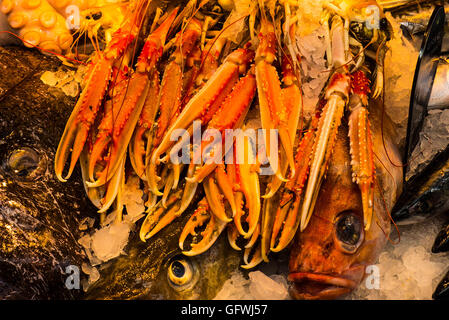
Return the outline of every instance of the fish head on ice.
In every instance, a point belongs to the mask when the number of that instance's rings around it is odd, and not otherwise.
[[[385,244],[390,230],[390,221],[389,212],[400,191],[402,183],[402,168],[394,166],[392,162],[400,163],[399,153],[392,140],[392,136],[386,128],[385,140],[382,142],[381,125],[375,111],[370,123],[372,123],[374,148],[376,156],[376,180],[374,200],[374,209],[375,219],[368,230],[364,229],[363,210],[360,191],[358,187],[352,180],[349,148],[348,127],[344,124],[340,127],[337,140],[326,176],[317,199],[316,206],[308,227],[304,231],[297,234],[291,252],[289,267],[290,292],[293,297],[299,299],[334,299],[349,293],[358,286],[367,274],[366,268],[375,263]]]
[[[29,299],[70,298],[77,296],[77,290],[68,290],[65,286],[66,275],[65,270],[68,265],[77,265],[82,259],[82,251],[77,241],[79,237],[79,220],[95,212],[84,195],[81,179],[72,179],[70,183],[64,184],[59,183],[52,171],[52,160],[67,118],[70,114],[74,101],[58,89],[47,86],[39,79],[45,70],[55,71],[61,64],[56,58],[44,56],[34,50],[29,50],[18,47],[8,48],[0,47],[0,120],[0,299],[17,298]]]
[[[172,222],[155,236],[146,242],[141,241],[138,234],[134,234],[125,250],[126,254],[121,256],[114,260],[103,265],[99,269],[101,278],[88,289],[86,298],[106,300],[139,299],[177,300],[208,299],[214,298],[224,283],[239,267],[241,260],[239,252],[232,249],[223,234],[209,250],[202,254],[194,257],[184,256],[179,248],[179,236],[184,226],[190,217],[189,212],[185,212],[182,216]]]

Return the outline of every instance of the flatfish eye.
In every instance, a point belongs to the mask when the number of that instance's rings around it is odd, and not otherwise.
[[[41,176],[44,172],[45,168],[45,162],[38,153],[34,150],[30,148],[24,147],[26,148],[15,149],[9,156],[7,162],[7,168],[9,173],[23,180],[34,180]]]
[[[178,256],[173,258],[168,267],[167,274],[168,280],[171,287],[178,291],[186,290],[194,285],[198,279],[197,274],[197,269],[195,264],[189,259],[182,256]]]
[[[338,244],[345,252],[350,253],[354,253],[359,247],[363,240],[364,234],[364,230],[361,218],[357,215],[351,212],[344,212],[338,216],[335,222],[335,237]]]

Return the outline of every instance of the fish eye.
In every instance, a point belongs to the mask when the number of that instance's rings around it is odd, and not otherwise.
[[[351,253],[355,253],[359,247],[363,240],[364,236],[364,231],[363,224],[359,216],[352,212],[342,212],[337,218],[335,222],[335,237],[339,245],[344,252]]]
[[[178,291],[182,291],[192,287],[196,283],[197,279],[196,265],[189,258],[182,256],[175,256],[171,261],[168,266],[167,275],[168,281],[171,287]]]
[[[43,172],[43,164],[40,155],[34,150],[30,148],[23,148],[12,151],[9,156],[7,163],[8,171],[15,176],[20,178],[23,180],[33,180],[40,176]]]

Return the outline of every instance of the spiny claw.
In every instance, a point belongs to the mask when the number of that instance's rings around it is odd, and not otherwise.
[[[175,51],[171,56],[169,62],[164,71],[160,92],[158,99],[159,109],[159,116],[157,122],[157,129],[155,135],[154,144],[150,146],[152,148],[147,150],[148,157],[147,168],[147,174],[149,178],[149,185],[152,192],[159,195],[160,194],[157,174],[155,166],[150,164],[151,159],[151,155],[160,144],[164,138],[168,129],[176,120],[182,110],[187,83],[184,82],[184,70],[187,66],[186,63],[201,33],[201,22],[193,17],[189,22],[185,28],[177,34],[175,44]],[[175,189],[179,181],[180,169],[180,164],[175,164],[172,168],[176,170],[174,178],[174,187]]]
[[[182,197],[179,209],[176,213],[178,216],[180,215],[188,208],[196,193],[198,185],[198,183],[193,183],[186,181],[183,191]],[[187,176],[192,176],[195,169],[195,167],[193,163],[192,162],[189,166]]]
[[[293,144],[288,128],[289,111],[285,106],[278,74],[276,69],[272,64],[276,57],[276,51],[277,43],[273,25],[267,21],[264,21],[260,35],[259,33],[260,43],[256,53],[256,73],[261,119],[263,128],[268,130],[277,129],[282,147],[286,155],[287,160],[294,174],[294,167]],[[267,134],[265,134],[265,143],[270,162],[273,158],[272,151]],[[279,169],[276,174],[280,174]]]
[[[161,156],[165,153],[169,154],[171,148],[176,144],[172,139],[172,135],[175,130],[180,129],[187,129],[193,124],[194,120],[201,120],[201,124],[207,124],[229,94],[237,81],[239,76],[239,72],[247,66],[253,57],[250,50],[246,49],[238,49],[227,57],[225,61],[217,70],[209,80],[196,95],[195,94],[165,134],[160,144],[152,154],[151,158],[149,171],[153,177],[157,176],[157,171],[156,166],[161,162]]]
[[[302,93],[301,93],[299,80],[295,74],[292,65],[293,62],[291,56],[284,55],[282,61],[283,77],[283,81],[285,88],[282,89],[282,97],[286,110],[288,110],[288,130],[290,135],[290,139],[294,145],[296,138],[299,121],[303,107]],[[283,182],[287,182],[287,179],[281,180],[276,174],[268,184],[266,194],[262,197],[265,199],[271,198],[280,188]],[[279,171],[282,178],[286,175],[288,168],[288,161],[287,156],[284,150],[280,151]]]
[[[160,90],[159,73],[157,71],[153,72],[147,97],[134,133],[129,145],[129,153],[130,161],[135,171],[140,178],[145,181],[148,179],[145,174],[146,160],[146,152],[147,148],[151,150],[154,142],[154,131],[155,121],[159,107],[158,98]]]
[[[280,193],[275,193],[274,196],[263,200],[263,204],[261,222],[261,254],[262,258],[265,262],[269,262],[268,256],[270,249],[273,246],[269,243],[272,241],[272,237],[274,220],[276,216],[277,208],[279,206],[280,198]],[[277,220],[280,221],[280,219]]]
[[[116,200],[116,196],[120,193],[123,188],[124,181],[125,165],[126,157],[123,157],[120,163],[119,168],[115,174],[111,179],[106,186],[106,192],[105,197],[101,200],[102,206],[101,210],[97,211],[100,213],[105,213],[110,207],[114,202]]]
[[[198,236],[194,229],[203,226],[206,221],[208,222],[204,230],[200,233],[201,239],[199,242],[195,242],[191,244],[191,249],[188,251],[183,251],[183,254],[187,256],[194,256],[205,252],[212,246],[226,227],[227,223],[215,218],[215,215],[210,213],[210,206],[209,208],[206,198],[199,202],[199,207],[189,220],[180,236],[179,244],[181,249],[183,250],[185,240],[190,233],[194,237]]]
[[[128,148],[129,143],[133,134],[149,92],[150,80],[156,64],[161,56],[166,37],[173,21],[176,16],[177,10],[176,8],[165,21],[152,33],[147,38],[142,52],[139,56],[137,64],[137,71],[133,73],[128,83],[127,90],[123,90],[116,106],[112,100],[111,102],[112,114],[105,117],[104,121],[109,122],[107,135],[110,139],[110,143],[107,162],[104,170],[95,174],[94,178],[95,180],[86,184],[90,187],[98,187],[103,185],[109,181],[115,173],[120,163],[120,159],[124,156]],[[105,141],[101,139],[95,155],[91,160],[93,162],[88,166],[93,170],[100,154],[104,152],[105,148]],[[107,118],[112,116],[112,121]],[[94,176],[93,172],[89,175]]]
[[[141,227],[139,235],[140,235],[140,239],[144,242],[153,236],[161,230],[179,216],[175,213],[179,210],[179,204],[178,202],[181,198],[182,194],[182,190],[178,190],[177,192],[171,194],[167,200],[166,203],[167,208],[164,207],[161,202],[147,212],[147,215]]]
[[[127,92],[122,104],[118,106],[114,106],[114,108],[120,108],[113,122],[114,123],[111,134],[111,141],[110,152],[108,158],[107,165],[103,171],[96,174],[95,181],[87,183],[89,187],[98,187],[104,184],[112,178],[118,168],[121,158],[125,155],[136,125],[138,121],[149,90],[149,80],[147,74],[135,73],[131,78]],[[96,161],[98,159],[92,159],[92,161]],[[111,112],[114,116],[115,111]]]
[[[299,215],[300,202],[301,198],[300,197],[296,197],[295,201],[291,204],[278,209],[284,211],[280,214],[283,215],[285,220],[279,240],[276,245],[276,241],[279,230],[278,227],[274,228],[270,246],[271,251],[275,252],[279,252],[285,248],[291,242],[295,235],[300,222]],[[287,218],[284,217],[287,216]]]
[[[351,160],[353,180],[359,186],[361,193],[363,208],[365,229],[368,230],[371,224],[373,214],[374,200],[374,187],[375,171],[373,155],[373,148],[370,125],[368,118],[368,112],[366,108],[359,106],[352,111],[349,120],[349,130],[350,144]]]
[[[370,82],[364,71],[360,70],[351,74],[352,82],[352,94],[349,103],[349,108],[351,112],[349,119],[349,129],[350,147],[352,171],[353,181],[358,184],[361,193],[364,216],[365,229],[369,230],[372,220],[374,203],[374,192],[375,170],[373,148],[372,135],[368,115],[369,113],[367,109],[368,103],[368,98],[370,90]]]
[[[164,179],[165,181],[165,183],[163,195],[161,200],[164,207],[166,207],[166,205],[167,199],[172,190],[173,185],[174,183],[174,179],[173,172],[168,172],[168,175],[166,179]]]
[[[244,262],[245,264],[240,266],[244,269],[251,269],[255,267],[263,261],[261,253],[261,248],[259,244],[256,249],[252,248],[245,249],[244,254]],[[250,257],[251,255],[251,259],[252,260],[248,261]]]
[[[253,247],[258,239],[259,239],[260,231],[261,231],[260,224],[261,223],[258,223],[256,228],[253,234],[252,234],[250,239],[246,245],[245,244],[245,249],[248,249]]]
[[[304,135],[298,147],[297,153],[295,157],[296,167],[296,174],[286,185],[275,220],[270,247],[272,252],[278,252],[284,249],[291,241],[296,233],[300,220],[299,210],[303,189],[307,180],[310,168],[310,159],[308,155],[312,154],[314,145],[315,129],[318,124],[318,120],[316,117],[312,120],[311,127]],[[276,242],[280,231],[281,233],[278,243],[276,244]],[[321,109],[319,105],[317,109]]]
[[[261,207],[260,200],[260,191],[259,176],[255,168],[255,156],[249,137],[243,135],[243,143],[235,145],[235,152],[234,150],[236,166],[232,169],[235,170],[235,180],[238,187],[238,191],[235,195],[237,212],[234,218],[236,226],[241,235],[246,239],[250,238],[259,223]],[[248,224],[248,230],[244,232],[241,219],[244,214],[242,206],[243,206],[243,197],[241,193],[244,195],[246,208],[248,209],[246,220]],[[231,169],[233,167],[228,165]]]
[[[239,233],[235,225],[233,224],[228,224],[227,233],[229,243],[232,248],[238,251],[242,250],[241,249],[236,243],[237,238],[239,237]]]
[[[221,191],[227,200],[229,204],[231,207],[232,213],[233,218],[237,210],[236,209],[235,200],[233,187],[234,187],[232,182],[225,170],[224,165],[218,165],[215,171],[215,178],[219,186]]]
[[[113,67],[120,58],[124,57],[124,53],[128,51],[136,36],[139,30],[132,22],[133,19],[128,19],[114,34],[111,41],[105,49],[103,54],[99,54],[95,56],[84,81],[85,86],[67,123],[56,153],[55,160],[55,172],[58,179],[63,182],[67,180],[71,175],[78,159],[83,149],[89,132],[95,120],[102,101],[107,91],[110,81],[112,77]],[[71,160],[68,174],[64,179],[62,176],[65,162],[71,152]],[[135,16],[140,16],[141,13],[139,9]],[[146,66],[148,64],[142,63]]]
[[[222,105],[218,112],[214,115],[209,123],[208,128],[218,130],[223,138],[226,130],[235,129],[241,127],[250,107],[256,92],[256,80],[254,75],[251,73],[240,79]],[[217,144],[217,141],[209,142],[203,142],[201,147],[202,153],[206,150],[211,159],[214,160],[215,154],[224,155],[232,148],[232,144],[228,145],[229,150],[223,150],[226,145],[224,139],[221,139]],[[217,161],[211,161],[211,163],[206,163],[202,166],[198,166],[193,177],[189,178],[189,182],[201,182],[207,176],[217,168]]]
[[[335,140],[341,121],[346,103],[340,95],[334,95],[329,98],[328,102],[324,108],[323,113],[320,119],[313,148],[312,161],[310,167],[310,174],[305,192],[303,206],[301,212],[301,232],[305,229],[311,217],[324,175],[331,155]]]
[[[232,221],[232,218],[228,217],[224,204],[223,200],[223,196],[220,191],[216,183],[213,174],[212,176],[207,177],[203,185],[207,200],[211,211],[215,216],[218,219],[224,222],[228,222]]]
[[[93,66],[88,77],[85,88],[82,92],[67,123],[55,156],[55,172],[58,179],[63,182],[70,178],[79,157],[82,151],[91,127],[94,122],[101,103],[106,92],[112,73],[112,61],[105,58],[99,58]],[[71,152],[71,159],[68,173],[64,179],[62,176],[65,162]]]
[[[347,52],[345,51],[344,38],[345,33],[343,23],[340,17],[334,16],[332,20],[332,25],[330,34],[333,62],[333,67],[337,68],[331,76],[325,91],[326,104],[323,110],[319,121],[313,149],[312,160],[310,168],[310,175],[305,192],[303,206],[301,210],[301,232],[305,229],[311,217],[320,188],[333,148],[337,132],[341,122],[346,105],[348,101],[351,88],[351,77],[349,74],[347,63]]]
[[[163,47],[166,41],[167,36],[174,22],[178,12],[179,8],[175,8],[170,14],[159,26],[159,27],[150,34],[145,41],[141,54],[139,55],[136,67],[138,73],[148,73],[154,70],[156,64],[160,58],[163,52]]]
[[[198,204],[198,207],[193,214],[185,226],[180,236],[179,241],[179,246],[181,250],[184,250],[184,242],[188,236],[188,235],[192,235],[194,238],[198,235],[195,229],[200,226],[201,226],[207,221],[211,219],[210,213],[208,212],[209,208],[207,200],[203,198]]]
[[[103,117],[98,127],[98,132],[93,146],[89,156],[89,160],[88,171],[89,181],[95,181],[95,171],[97,164],[101,162],[103,159],[108,157],[107,152],[109,149],[109,145],[112,139],[112,132],[114,129],[114,122],[117,118],[120,108],[116,106],[121,106],[123,103],[126,95],[127,87],[126,85],[129,80],[124,71],[121,70],[117,73],[126,81],[119,81],[112,90],[110,88],[110,94],[112,97],[105,104],[103,113]]]

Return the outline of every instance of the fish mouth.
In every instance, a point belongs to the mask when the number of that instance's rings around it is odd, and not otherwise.
[[[290,288],[290,294],[294,299],[303,300],[320,300],[335,299],[347,294],[357,287],[358,283],[353,280],[345,278],[339,275],[325,274],[302,272],[298,272],[294,273],[290,273],[288,277],[289,281],[294,282]]]

